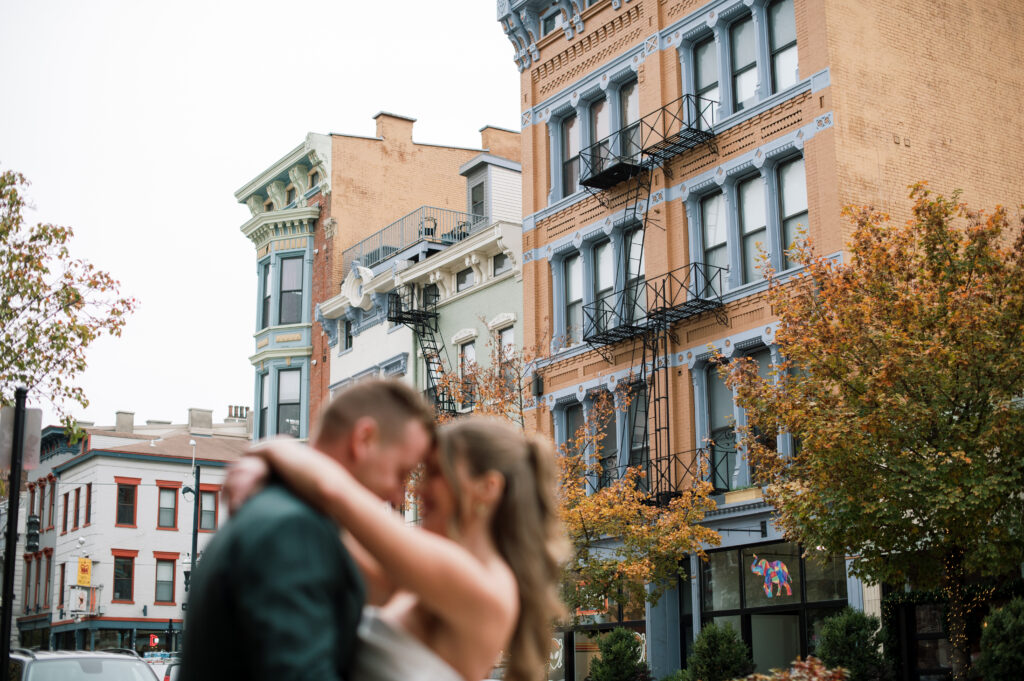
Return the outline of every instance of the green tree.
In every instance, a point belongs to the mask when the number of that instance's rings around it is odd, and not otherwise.
[[[20,173],[4,169],[0,174],[0,368],[0,404],[12,405],[16,387],[27,387],[30,400],[49,402],[66,425],[73,426],[68,404],[86,407],[89,399],[74,380],[86,367],[86,348],[103,333],[118,336],[137,301],[118,295],[119,282],[83,260],[72,258],[68,246],[73,233],[71,228],[42,223],[27,225],[23,214],[26,207],[25,192],[29,183]]]
[[[780,321],[775,339],[785,360],[763,380],[749,361],[734,361],[726,371],[749,420],[741,437],[788,538],[835,553],[853,555],[852,572],[873,582],[910,582],[917,588],[942,587],[949,602],[948,628],[953,649],[954,677],[965,679],[969,665],[966,625],[970,604],[965,591],[968,574],[996,575],[1024,561],[1024,457],[1019,453],[1024,436],[1024,233],[999,206],[989,214],[971,211],[959,198],[934,195],[921,184],[911,187],[912,219],[901,225],[865,207],[844,210],[855,226],[842,262],[814,254],[806,243],[797,243],[790,255],[805,267],[796,276],[781,282],[769,271],[769,299]],[[781,456],[761,434],[791,433],[797,445],[793,456]]]
[[[589,677],[591,681],[649,681],[651,677],[649,669],[642,659],[642,643],[633,631],[621,627],[612,630],[598,641],[600,656],[591,661]]]
[[[847,608],[839,613],[824,620],[814,653],[829,667],[841,667],[849,671],[849,681],[884,681],[889,677],[881,651],[878,618]]]
[[[693,653],[689,656],[685,673],[687,681],[727,681],[750,674],[754,670],[750,650],[730,624],[722,626],[712,623],[703,626],[694,644]]]
[[[984,679],[1008,679],[1018,677],[1024,669],[1024,599],[1016,598],[995,611],[986,618],[981,638],[981,653],[978,663],[978,667]]]

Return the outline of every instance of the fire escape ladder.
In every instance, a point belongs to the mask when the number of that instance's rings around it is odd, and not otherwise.
[[[413,286],[404,286],[388,295],[388,321],[401,323],[410,328],[418,341],[426,369],[427,389],[433,399],[436,411],[440,414],[456,414],[456,408],[454,399],[444,383],[444,360],[447,356],[443,338],[439,332],[437,305],[439,295],[435,292],[424,292],[420,299],[420,305],[416,305],[415,290]]]
[[[629,235],[624,245],[625,255],[616,259],[616,282],[623,282],[623,290],[584,306],[585,340],[611,363],[611,346],[626,340],[633,341],[631,366],[638,367],[639,375],[634,377],[636,405],[631,403],[630,466],[639,466],[645,474],[642,484],[651,494],[653,503],[664,504],[679,494],[684,476],[671,452],[669,373],[670,340],[675,340],[671,326],[685,318],[711,310],[723,322],[721,268],[695,263],[652,279],[646,276],[643,261],[646,231],[650,223],[650,203],[654,169],[664,166],[671,158],[703,144],[717,154],[712,123],[716,102],[687,94],[580,152],[580,184],[606,207],[616,204],[612,198],[606,199],[599,194],[626,181],[630,183],[621,196],[623,211],[618,224],[628,229],[635,224],[639,227],[639,244]]]

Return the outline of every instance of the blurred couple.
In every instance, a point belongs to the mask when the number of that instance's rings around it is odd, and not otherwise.
[[[486,678],[500,655],[506,655],[506,681],[526,681],[541,677],[549,654],[550,625],[561,609],[555,588],[566,544],[555,512],[555,456],[550,446],[501,421],[469,416],[435,428],[433,412],[409,386],[396,381],[361,382],[338,395],[324,412],[308,447],[290,438],[264,441],[230,471],[225,490],[235,513],[209,544],[191,582],[184,638],[182,680],[475,681]],[[407,478],[420,464],[421,528],[413,527],[380,500],[401,507]]]

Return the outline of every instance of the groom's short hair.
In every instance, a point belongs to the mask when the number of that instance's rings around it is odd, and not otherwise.
[[[434,411],[420,395],[408,385],[396,379],[362,381],[341,391],[328,405],[322,413],[313,438],[312,443],[331,443],[348,434],[358,419],[369,416],[375,420],[385,441],[391,441],[403,432],[407,422],[414,421],[422,424],[430,436],[432,444],[436,442],[436,428]]]

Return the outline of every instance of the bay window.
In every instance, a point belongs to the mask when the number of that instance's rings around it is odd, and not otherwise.
[[[279,324],[293,324],[302,322],[302,289],[303,267],[301,258],[296,257],[281,259]]]
[[[301,437],[300,432],[301,373],[300,369],[278,371],[277,433],[291,436],[297,438]]]

